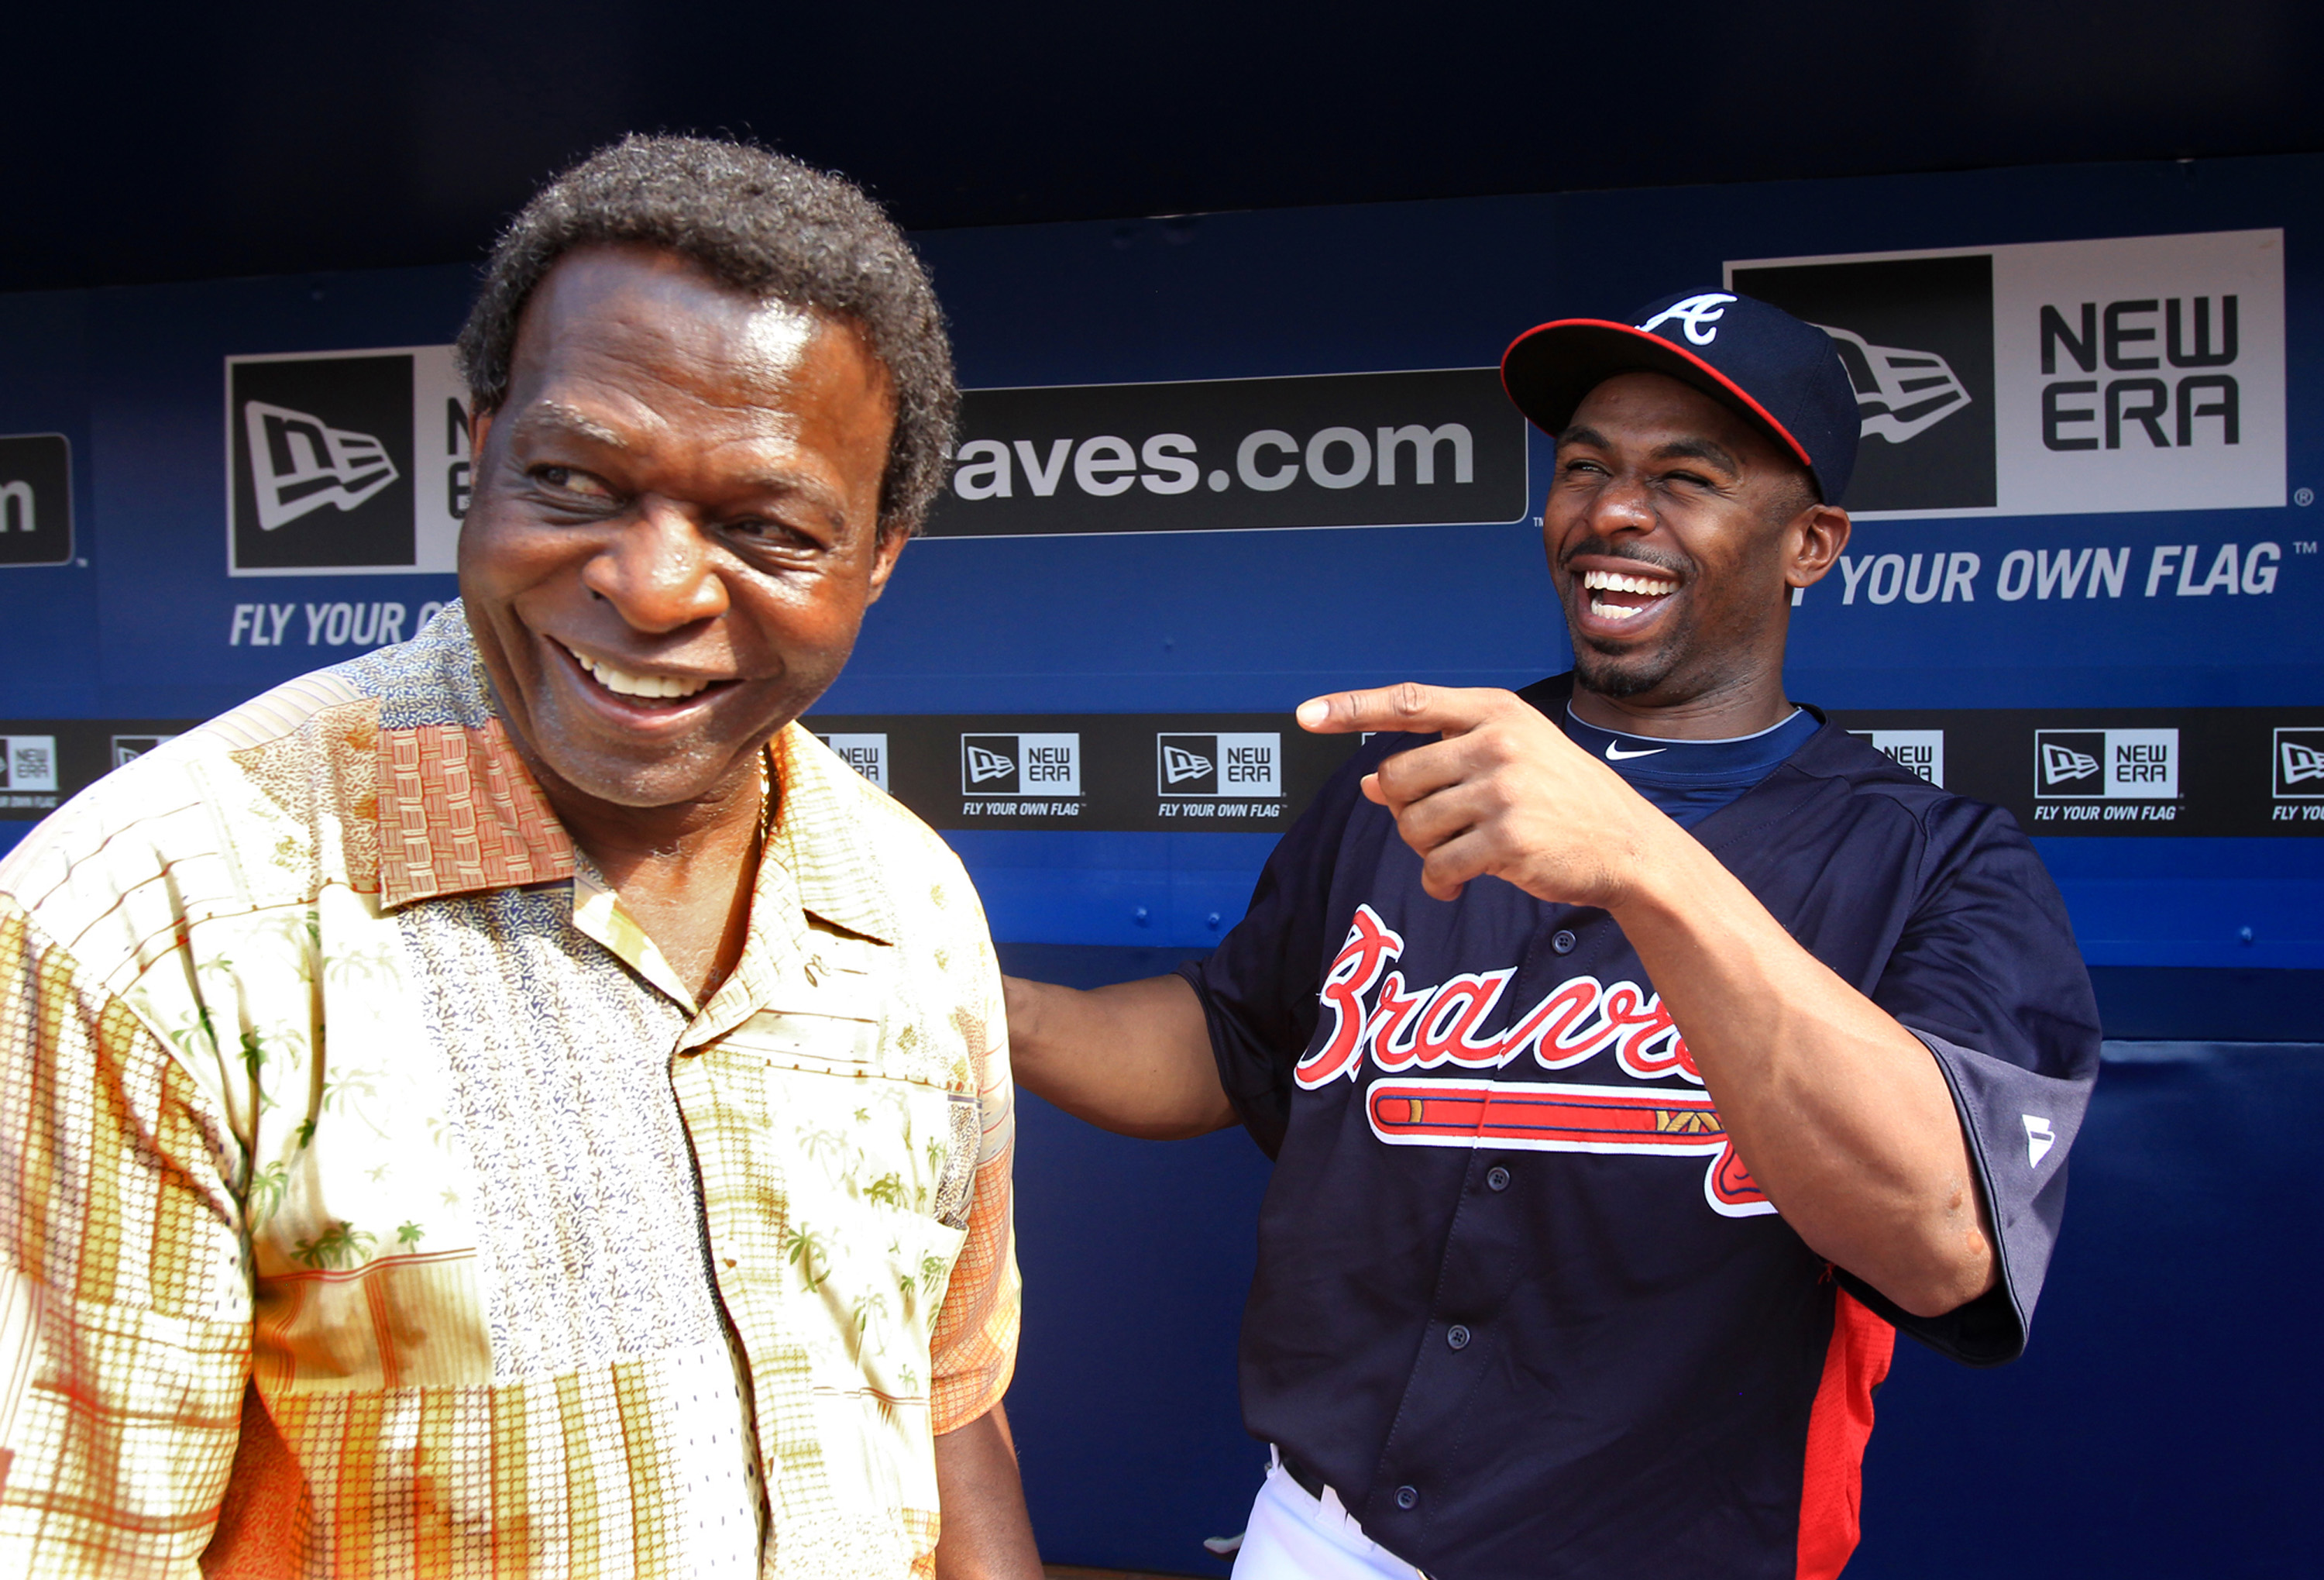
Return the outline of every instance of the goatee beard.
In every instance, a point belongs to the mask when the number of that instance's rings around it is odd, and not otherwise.
[[[1598,653],[1577,643],[1574,666],[1577,681],[1586,690],[1612,698],[1626,699],[1655,690],[1665,681],[1676,667],[1675,657],[1665,652],[1641,656],[1628,663]]]

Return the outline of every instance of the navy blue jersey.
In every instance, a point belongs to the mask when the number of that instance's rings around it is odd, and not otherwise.
[[[1223,1084],[1251,1135],[1276,1159],[1240,1350],[1246,1426],[1333,1486],[1375,1541],[1447,1578],[1834,1575],[1854,1544],[1857,1470],[1895,1328],[1971,1364],[2019,1354],[2063,1208],[2065,1160],[2097,1068],[2100,1034],[2091,989],[2057,892],[2008,814],[1935,789],[1826,723],[1769,774],[1692,831],[1811,952],[1923,1039],[1950,1083],[1998,1237],[2003,1277],[1990,1295],[1939,1319],[1914,1319],[1808,1249],[1755,1187],[1637,956],[1605,911],[1538,901],[1500,879],[1478,879],[1450,904],[1424,893],[1418,860],[1357,781],[1419,736],[1376,736],[1335,776],[1269,858],[1245,919],[1188,977],[1203,1000]],[[1524,694],[1563,725],[1569,677]]]

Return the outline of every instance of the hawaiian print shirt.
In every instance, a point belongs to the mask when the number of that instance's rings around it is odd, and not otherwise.
[[[740,966],[699,1004],[559,826],[508,743],[456,604],[410,642],[290,683],[117,772],[59,811],[0,867],[0,1573],[898,1575],[931,1574],[938,1526],[933,1437],[985,1414],[1010,1381],[1019,1308],[1010,1224],[1011,1104],[998,970],[978,901],[957,861],[934,835],[794,724],[770,744],[775,805]]]

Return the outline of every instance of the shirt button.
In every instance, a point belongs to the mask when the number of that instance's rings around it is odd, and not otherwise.
[[[1416,1507],[1419,1500],[1419,1493],[1416,1488],[1410,1485],[1398,1487],[1394,1497],[1398,1509],[1408,1511]]]
[[[1446,1341],[1451,1348],[1456,1351],[1463,1349],[1470,1344],[1472,1335],[1470,1329],[1463,1325],[1455,1324],[1447,1331]]]
[[[1576,946],[1577,941],[1576,935],[1569,929],[1561,929],[1554,934],[1551,942],[1552,948],[1556,954],[1563,955],[1570,953]]]
[[[1489,1169],[1486,1177],[1486,1182],[1491,1190],[1497,1192],[1504,1191],[1510,1182],[1510,1174],[1507,1168],[1500,1166],[1496,1166]]]

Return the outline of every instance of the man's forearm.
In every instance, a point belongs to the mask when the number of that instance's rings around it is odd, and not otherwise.
[[[1200,1002],[1184,979],[1172,975],[1084,991],[1005,977],[1012,1075],[1019,1086],[1102,1129],[1148,1139],[1172,1139],[1201,1134],[1235,1123],[1235,1115],[1221,1086]]]
[[[936,1560],[937,1580],[1039,1580],[1042,1571],[1025,1503],[1016,1458],[1001,1406],[996,1404],[991,1411],[964,1426],[935,1438],[941,1526]]]
[[[1916,1315],[1938,1315],[1991,1289],[1998,1269],[1966,1140],[1946,1082],[1932,1055],[1911,1032],[1801,947],[1730,873],[1674,825],[1644,865],[1653,877],[1613,911],[1671,1012],[1742,1160],[1789,1223],[1811,1246]]]

